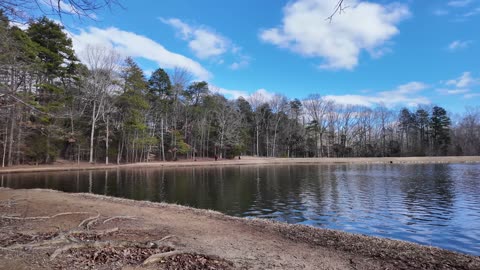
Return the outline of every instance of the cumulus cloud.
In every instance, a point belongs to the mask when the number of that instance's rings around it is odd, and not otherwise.
[[[189,25],[185,23],[179,19],[175,18],[166,19],[160,18],[161,21],[171,26],[177,30],[182,39],[187,40],[189,47],[199,59],[204,59],[221,55],[225,53],[229,45],[229,40],[219,34],[216,33],[203,27],[194,27]]]
[[[464,72],[462,75],[457,78],[449,80],[445,83],[448,86],[453,86],[457,88],[468,88],[478,83],[480,79],[478,78],[473,78],[471,74],[471,72]]]
[[[188,42],[188,46],[198,59],[204,59],[217,58],[229,53],[236,59],[233,63],[229,65],[230,69],[235,70],[249,66],[250,58],[244,55],[241,48],[235,44],[229,39],[209,28],[204,26],[199,26],[188,24],[177,18],[171,18],[167,19],[163,18],[158,18],[164,23],[174,28],[182,39]],[[223,63],[224,59],[220,59],[217,63]]]
[[[338,0],[297,0],[288,4],[284,8],[284,17],[281,25],[276,27],[260,31],[260,40],[287,49],[307,57],[321,58],[323,62],[319,67],[327,69],[352,69],[358,65],[358,59],[361,52],[366,51],[373,55],[385,50],[385,45],[391,38],[399,33],[397,24],[410,15],[407,5],[395,3],[386,5],[364,1],[354,0],[348,1],[348,7],[344,13],[336,15],[330,24],[326,19],[332,12]]]
[[[388,107],[393,107],[399,105],[417,106],[420,105],[430,104],[430,100],[423,96],[419,95],[420,92],[428,88],[429,86],[420,82],[411,82],[406,84],[398,86],[396,89],[388,91],[384,91],[368,95],[328,95],[324,97],[327,99],[332,100],[340,104],[350,105],[359,105],[371,107],[377,105],[382,104]]]
[[[455,40],[448,45],[448,49],[453,52],[454,51],[456,51],[468,48],[472,42],[473,41],[469,41]]]
[[[81,61],[83,52],[89,45],[101,46],[114,49],[122,55],[127,56],[143,58],[157,63],[160,67],[169,69],[177,67],[186,69],[199,79],[206,80],[210,78],[211,74],[197,62],[184,56],[170,51],[160,44],[149,38],[132,32],[124,31],[114,27],[103,29],[92,27],[86,29],[82,29],[79,34],[69,33],[71,35],[75,51],[77,52]]]
[[[247,97],[248,95],[249,94],[245,91],[241,90],[236,90],[226,89],[224,88],[211,85],[210,88],[209,86],[211,92],[221,94],[228,98],[235,99],[239,98],[240,97]]]
[[[449,80],[442,82],[444,88],[437,89],[437,92],[444,95],[463,95],[464,98],[470,98],[475,97],[479,94],[475,93],[471,93],[472,88],[480,83],[480,78],[474,78],[470,72],[465,72],[457,78]]]
[[[221,94],[228,98],[232,99],[236,99],[240,97],[242,97],[248,100],[250,100],[253,96],[262,100],[262,102],[266,102],[272,99],[275,94],[270,92],[267,90],[263,88],[261,88],[257,90],[250,94],[246,91],[242,90],[235,90],[227,89],[223,88],[212,85],[210,87],[211,92]]]

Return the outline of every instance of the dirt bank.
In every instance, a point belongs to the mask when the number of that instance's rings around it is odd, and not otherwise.
[[[480,258],[410,243],[351,234],[296,225],[289,225],[262,220],[250,220],[225,216],[216,212],[193,209],[176,205],[134,201],[88,194],[70,194],[46,190],[20,190],[0,189],[0,269],[43,269],[47,268],[68,269],[299,269],[480,269]]]
[[[81,164],[67,162],[63,162],[50,165],[44,165],[38,166],[28,165],[0,168],[0,173],[36,172],[47,171],[89,170],[125,167],[180,167],[203,166],[217,166],[222,165],[226,166],[233,165],[260,165],[283,164],[391,164],[399,164],[434,163],[480,163],[480,156],[456,156],[454,157],[423,157],[371,158],[272,158],[242,157],[239,161],[238,159],[228,160],[199,159],[196,161],[188,160],[184,160],[173,162],[159,162],[139,163],[115,165],[80,163]]]

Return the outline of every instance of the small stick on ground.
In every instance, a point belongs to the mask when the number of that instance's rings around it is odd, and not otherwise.
[[[170,235],[166,236],[161,239],[154,242],[155,243],[157,244],[164,241],[169,239],[175,237],[175,235]]]
[[[152,255],[146,259],[143,263],[143,265],[153,264],[169,257],[181,254],[186,253],[185,251],[175,250],[176,251],[172,251],[161,253],[159,253]]]

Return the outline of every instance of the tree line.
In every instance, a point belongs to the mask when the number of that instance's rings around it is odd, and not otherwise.
[[[424,107],[415,109],[402,108],[399,112],[380,105],[374,108],[339,104],[318,94],[313,94],[302,100],[296,99],[291,100],[280,94],[266,97],[259,92],[233,100],[216,93],[205,81],[193,81],[192,76],[187,70],[179,68],[167,72],[160,67],[147,78],[142,70],[132,58],[123,59],[113,50],[93,46],[85,48],[83,62],[79,61],[70,39],[61,26],[45,17],[31,22],[27,29],[23,30],[11,24],[6,16],[0,15],[0,148],[2,166],[49,163],[59,158],[79,162],[125,163],[212,157],[231,158],[241,155],[251,155],[267,157],[374,157],[448,155],[480,155],[480,108],[471,108],[453,121],[445,109],[439,106]]]

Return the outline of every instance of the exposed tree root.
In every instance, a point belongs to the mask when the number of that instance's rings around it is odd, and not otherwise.
[[[126,248],[149,249],[151,253],[148,255],[161,250],[172,250],[170,251],[154,254],[143,261],[143,265],[151,264],[175,255],[186,253],[186,251],[173,250],[173,248],[161,243],[176,236],[168,235],[159,240],[146,242],[124,241],[100,241],[101,236],[120,231],[118,227],[101,230],[90,230],[102,219],[100,213],[96,215],[84,219],[74,228],[65,232],[62,232],[50,239],[40,237],[40,235],[33,235],[29,243],[25,244],[18,242],[12,245],[0,247],[0,250],[14,251],[23,250],[27,250],[48,249],[53,250],[49,257],[51,261],[55,260],[60,255],[71,250],[89,248],[97,249],[94,255],[94,259],[103,252],[103,249],[109,250],[112,248]],[[4,219],[17,220],[44,220],[66,215],[78,215],[93,214],[90,212],[65,212],[50,216],[22,217],[11,215],[8,216],[4,215],[0,217]],[[132,216],[115,216],[104,219],[102,225],[117,219],[135,220],[139,218]]]
[[[102,230],[89,230],[88,232],[81,230],[74,230],[69,232],[69,235],[73,235],[77,234],[86,233],[97,235],[104,235],[116,232],[120,229],[117,227],[114,228]]]
[[[132,216],[113,216],[115,217],[111,217],[103,221],[103,224],[107,224],[106,223],[116,219],[123,219],[136,220],[139,218]]]
[[[99,213],[95,216],[89,217],[85,219],[82,221],[81,222],[78,226],[79,227],[84,227],[85,224],[88,231],[88,225],[91,221],[95,221],[95,220],[99,219],[100,215],[100,213]]]
[[[144,249],[151,248],[157,248],[159,242],[164,240],[159,240],[151,242],[143,243],[134,242],[126,241],[101,241],[89,242],[75,243],[64,246],[57,249],[50,255],[50,260],[54,260],[58,256],[63,253],[73,249],[92,248],[101,248],[108,247],[123,248],[127,247],[146,248]]]
[[[4,215],[0,216],[0,218],[4,219],[17,220],[39,220],[55,218],[60,216],[71,215],[78,215],[91,214],[91,212],[66,212],[62,213],[56,214],[52,216],[46,216],[28,217],[20,217],[11,215],[9,216]]]

